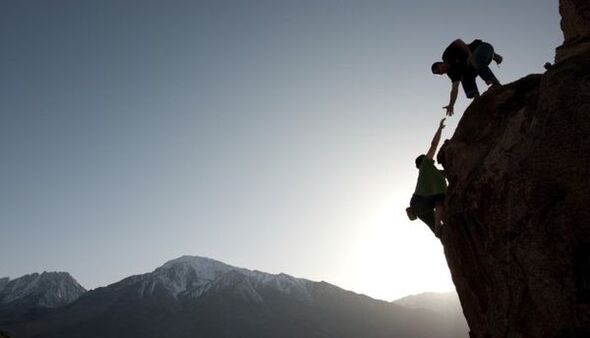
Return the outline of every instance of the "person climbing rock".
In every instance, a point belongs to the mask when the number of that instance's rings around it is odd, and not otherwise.
[[[454,111],[454,105],[457,98],[459,83],[461,83],[465,92],[467,98],[475,98],[479,96],[479,91],[476,82],[476,78],[478,74],[487,85],[492,87],[501,85],[489,67],[492,60],[498,64],[502,63],[503,57],[495,52],[492,45],[479,39],[467,44],[462,39],[457,39],[450,44],[445,50],[442,56],[442,61],[434,62],[431,67],[432,73],[438,75],[447,74],[452,83],[449,104],[443,108],[446,112],[447,116],[452,116]]]
[[[438,238],[443,225],[444,211],[444,204],[447,185],[444,171],[440,170],[436,168],[433,159],[439,144],[442,130],[446,126],[444,125],[445,117],[440,122],[439,126],[432,140],[430,148],[426,154],[419,155],[415,160],[415,164],[419,171],[416,187],[410,202],[410,207],[406,209],[408,215],[411,220],[418,218],[428,225]]]

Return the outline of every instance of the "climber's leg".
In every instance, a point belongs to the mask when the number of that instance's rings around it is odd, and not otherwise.
[[[445,206],[444,208],[446,196],[445,194],[438,194],[433,196],[433,199],[435,203],[434,213],[435,221],[435,226],[434,228],[436,237],[440,237],[440,232],[444,226],[445,212]]]
[[[466,96],[468,98],[475,98],[479,96],[479,93],[476,82],[476,77],[477,75],[475,71],[471,69],[468,69],[463,75],[461,82],[463,88]]]
[[[484,42],[478,47],[474,50],[472,56],[470,60],[470,65],[485,82],[486,84],[491,85],[499,85],[499,82],[489,67],[489,63],[490,64],[495,55],[494,50],[492,45]]]
[[[436,201],[442,197],[444,201],[444,195],[424,196],[413,195],[413,196],[410,202],[410,206],[418,218],[429,227],[432,232],[436,235],[436,225],[435,214],[434,210]]]
[[[434,210],[422,210],[422,212],[418,214],[417,215],[419,219],[429,227],[432,232],[436,235],[435,217]]]
[[[434,230],[435,228],[435,234],[439,234],[438,233],[443,226],[444,224],[444,203],[442,202],[437,202],[434,211],[435,225]]]

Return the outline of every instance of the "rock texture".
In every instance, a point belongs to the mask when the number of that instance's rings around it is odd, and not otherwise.
[[[582,53],[590,51],[590,2],[587,0],[560,0],[559,10],[562,16],[561,26],[564,36],[564,44],[557,49],[556,58],[556,62],[561,62],[572,56],[578,55]]]
[[[586,0],[561,0],[560,5],[565,43],[557,50],[557,64],[543,75],[531,75],[513,83],[488,92],[473,102],[465,112],[454,135],[438,155],[449,175],[449,188],[447,200],[447,225],[441,238],[449,266],[473,337],[482,338],[509,337],[590,337],[590,49],[579,47],[588,43],[590,3]]]

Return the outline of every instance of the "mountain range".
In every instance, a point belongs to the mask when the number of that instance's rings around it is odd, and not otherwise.
[[[325,282],[316,282],[283,274],[272,274],[235,267],[205,257],[183,256],[166,263],[152,272],[129,277],[108,286],[86,291],[67,273],[47,273],[27,275],[14,280],[0,279],[0,328],[17,338],[122,337],[176,337],[401,337],[467,337],[467,330],[462,316],[450,315],[430,305],[431,293],[393,302],[385,302],[351,292]],[[420,308],[420,303],[428,305]],[[446,307],[454,311],[458,308]]]

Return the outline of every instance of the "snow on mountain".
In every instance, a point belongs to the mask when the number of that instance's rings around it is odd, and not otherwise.
[[[97,338],[108,337],[143,337],[152,336],[181,338],[204,337],[355,337],[378,338],[388,337],[413,338],[448,338],[465,337],[467,330],[452,323],[445,317],[428,310],[414,310],[354,293],[324,282],[315,282],[282,274],[272,274],[235,267],[208,258],[184,256],[164,264],[151,272],[126,278],[116,283],[87,292],[74,302],[58,309],[27,308],[22,311],[21,303],[12,303],[7,307],[0,306],[0,326],[18,337],[72,338],[77,337]],[[9,287],[15,292],[28,293],[40,275],[34,274],[19,282],[9,281]]]
[[[18,302],[25,303],[31,306],[39,306],[51,308],[58,307],[74,301],[86,291],[83,287],[79,285],[72,276],[65,272],[44,272],[40,274],[38,273],[29,274],[13,280],[4,279],[3,285],[0,289],[0,305],[5,305]]]
[[[198,298],[208,292],[222,288],[232,286],[248,299],[258,302],[263,300],[256,289],[265,288],[287,295],[294,296],[303,301],[310,301],[312,297],[307,287],[308,281],[283,274],[275,275],[231,266],[209,258],[194,256],[182,256],[182,257],[169,261],[151,273],[139,276],[137,280],[132,280],[139,283],[138,290],[141,295],[150,295],[161,290],[165,290],[175,298],[182,297]]]
[[[230,270],[235,270],[236,268],[216,260],[204,257],[185,255],[167,262],[155,271],[175,269],[185,270],[191,269],[198,273],[201,278],[213,280],[219,272],[226,272]]]
[[[258,271],[254,271],[249,274],[256,280],[257,284],[272,288],[273,289],[282,293],[293,296],[301,300],[307,301],[311,301],[312,297],[309,291],[308,286],[310,282],[308,280],[296,278],[283,273],[276,275],[266,273]]]
[[[149,274],[143,275],[145,277],[141,281],[139,286],[140,294],[153,294],[157,288],[162,288],[167,291],[175,297],[183,293],[189,292],[194,289],[202,289],[207,285],[223,274],[235,269],[223,263],[208,258],[192,256],[183,256],[179,258],[169,261]]]
[[[211,283],[207,291],[213,294],[225,294],[229,293],[243,300],[253,303],[257,303],[259,304],[264,302],[263,298],[254,285],[254,281],[248,272],[241,271],[237,269],[236,270],[232,270],[222,275],[217,279]]]

